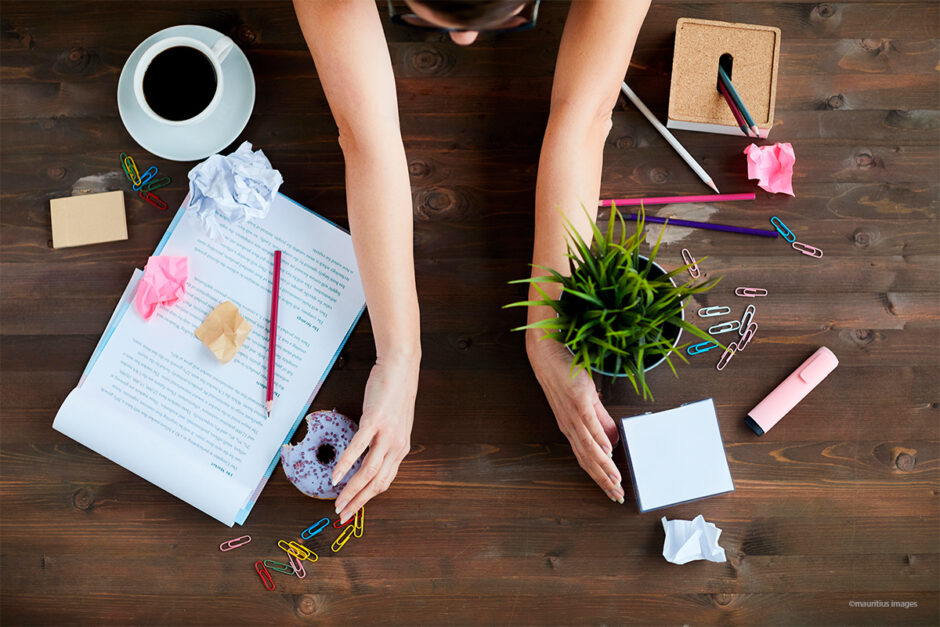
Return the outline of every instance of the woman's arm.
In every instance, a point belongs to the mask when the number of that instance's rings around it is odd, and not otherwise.
[[[559,208],[587,242],[593,237],[589,222],[596,219],[604,143],[611,127],[611,112],[616,102],[637,36],[649,5],[649,0],[574,0],[567,19],[556,64],[549,119],[541,151],[536,189],[533,263],[561,270],[567,269],[565,223]],[[618,434],[613,421],[601,403],[590,375],[582,370],[573,380],[569,378],[570,358],[562,345],[552,340],[538,341],[545,331],[529,330],[526,339],[527,350],[535,373],[546,394],[560,427],[570,442],[580,464],[612,499],[623,503],[620,473],[609,456]],[[529,307],[528,323],[555,316],[549,307]],[[532,287],[529,299],[538,300],[539,296]],[[535,267],[533,276],[546,273]]]
[[[335,467],[332,481],[337,484],[368,446],[369,453],[336,501],[336,511],[344,521],[375,495],[387,489],[398,470],[399,463],[409,451],[420,356],[419,312],[414,275],[412,204],[406,158],[400,132],[395,84],[388,49],[374,0],[294,0],[297,17],[313,57],[321,84],[339,130],[339,140],[345,159],[348,214],[352,238],[366,298],[378,356],[366,386],[359,430]]]

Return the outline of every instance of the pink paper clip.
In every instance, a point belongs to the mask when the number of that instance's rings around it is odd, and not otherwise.
[[[688,249],[684,248],[681,251],[681,255],[686,265],[689,265],[688,271],[692,278],[699,278],[701,274],[700,270],[694,257],[693,257]]]
[[[264,565],[262,561],[255,561],[255,569],[261,578],[264,584],[266,589],[270,591],[276,588],[270,573]]]
[[[730,343],[720,359],[716,367],[717,371],[722,371],[727,365],[738,349],[737,343]]]
[[[305,578],[306,573],[301,560],[291,553],[288,553],[289,558],[289,562],[294,571],[294,574],[300,579]]]
[[[795,241],[790,244],[793,248],[804,254],[815,258],[819,258],[823,257],[823,251],[815,247],[796,241]]]
[[[237,548],[246,544],[250,542],[252,538],[248,535],[243,536],[226,541],[220,544],[220,550],[224,552]]]
[[[737,352],[743,351],[753,338],[758,328],[758,323],[751,321],[738,343]]]
[[[751,298],[764,296],[768,296],[768,290],[761,288],[739,287],[735,289],[735,295],[742,297],[747,297]]]
[[[139,193],[139,197],[145,201],[161,210],[167,210],[167,204],[160,197],[153,193],[142,190]]]

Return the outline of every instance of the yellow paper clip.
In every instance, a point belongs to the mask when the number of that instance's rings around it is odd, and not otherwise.
[[[331,548],[333,552],[338,552],[349,540],[353,535],[355,529],[355,525],[351,525],[346,527],[336,539]]]
[[[291,547],[289,542],[285,540],[279,540],[276,545],[290,555],[293,555],[299,559],[303,559],[297,551],[292,547]]]
[[[364,525],[364,506],[357,511],[354,517],[354,536],[357,538],[362,537],[363,533]]]
[[[318,560],[318,555],[305,546],[291,540],[288,544],[296,553],[297,557],[302,560],[308,560],[314,562]]]
[[[139,171],[134,160],[131,156],[125,156],[124,163],[131,178],[131,183],[139,189],[141,183],[141,179]]]

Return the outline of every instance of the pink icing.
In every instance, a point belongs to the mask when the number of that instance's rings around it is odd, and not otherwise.
[[[306,416],[307,433],[303,440],[296,445],[285,444],[282,448],[282,466],[289,481],[303,493],[314,498],[327,499],[335,499],[340,493],[347,481],[358,469],[362,459],[357,460],[343,480],[335,486],[331,486],[331,477],[334,466],[357,430],[355,423],[335,410],[329,411],[323,410],[314,412]],[[325,462],[318,459],[318,451],[323,444],[333,447],[333,457]]]

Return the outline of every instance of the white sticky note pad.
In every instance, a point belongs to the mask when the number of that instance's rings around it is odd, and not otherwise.
[[[643,512],[733,491],[734,488],[712,398],[669,410],[622,418],[619,425],[629,461],[639,508]]]

